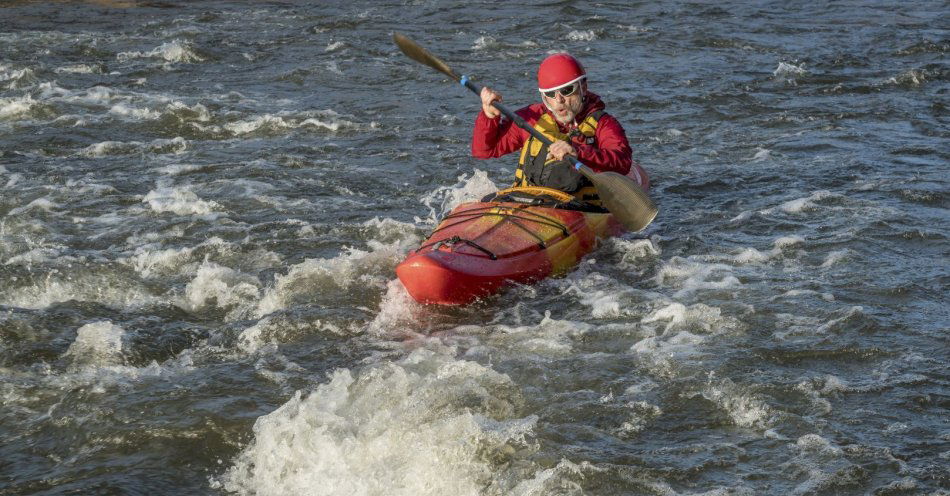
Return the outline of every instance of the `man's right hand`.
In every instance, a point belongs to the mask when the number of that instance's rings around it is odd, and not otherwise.
[[[482,103],[482,110],[485,115],[491,119],[497,118],[502,113],[492,105],[492,102],[502,100],[502,95],[485,86],[481,91],[480,96]]]

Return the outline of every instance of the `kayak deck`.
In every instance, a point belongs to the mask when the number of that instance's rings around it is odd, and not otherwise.
[[[481,201],[462,204],[445,217],[424,243],[396,267],[397,275],[412,297],[421,303],[451,305],[467,304],[479,298],[488,296],[513,283],[529,283],[551,276],[563,275],[577,265],[583,256],[595,249],[600,239],[623,232],[622,226],[608,213],[579,211],[518,202]]]

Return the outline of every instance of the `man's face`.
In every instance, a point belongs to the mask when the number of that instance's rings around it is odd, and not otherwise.
[[[577,115],[581,110],[583,106],[583,92],[582,83],[578,81],[569,86],[552,91],[542,93],[542,98],[548,108],[552,113],[557,121],[562,124],[567,124],[572,123]],[[568,96],[563,95],[567,92]]]

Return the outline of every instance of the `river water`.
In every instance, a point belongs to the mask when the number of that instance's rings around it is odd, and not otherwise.
[[[948,117],[950,20],[944,1],[726,2],[202,2],[130,0],[86,3],[3,2],[0,19],[0,494],[546,495],[947,494],[950,489],[950,322]],[[591,85],[625,127],[638,160],[650,174],[661,215],[645,232],[609,240],[570,274],[461,308],[428,308],[410,301],[393,269],[451,207],[510,183],[515,157],[481,162],[468,156],[471,126],[479,104],[472,94],[403,56],[390,41],[393,31],[405,32],[463,72],[502,91],[511,107],[537,101],[533,72],[547,52],[568,49],[586,63]]]

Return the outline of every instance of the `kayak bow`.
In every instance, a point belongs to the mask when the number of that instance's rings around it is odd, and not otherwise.
[[[458,206],[444,218],[426,241],[396,267],[397,275],[411,296],[420,303],[449,305],[466,304],[495,293],[513,283],[532,283],[547,277],[565,274],[577,265],[582,257],[594,250],[602,238],[623,233],[625,229],[611,213],[571,209],[573,196],[548,188],[530,187],[526,188],[512,188],[498,192],[493,200],[467,203]]]

